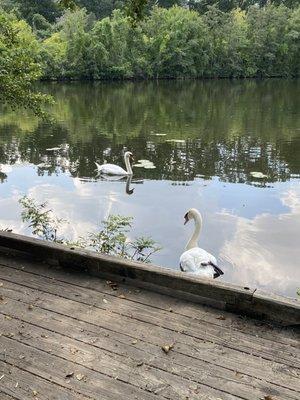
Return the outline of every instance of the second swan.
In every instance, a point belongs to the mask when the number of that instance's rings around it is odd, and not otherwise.
[[[216,278],[223,274],[223,272],[217,265],[217,261],[215,257],[211,254],[204,250],[198,247],[198,240],[200,233],[202,225],[202,218],[200,212],[196,209],[192,208],[184,216],[185,220],[184,224],[190,221],[189,220],[193,219],[195,223],[195,229],[193,234],[186,246],[186,251],[181,255],[180,260],[180,269],[184,272],[196,274],[203,277],[212,278]]]

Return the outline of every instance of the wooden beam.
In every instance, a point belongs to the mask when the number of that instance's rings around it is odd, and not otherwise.
[[[65,267],[83,269],[93,275],[118,281],[122,281],[175,297],[187,299],[248,316],[270,320],[286,325],[300,325],[300,302],[296,300],[265,293],[255,288],[245,288],[227,283],[187,275],[181,272],[148,264],[130,261],[115,257],[109,256],[86,250],[82,250],[29,237],[6,232],[0,232],[0,247],[8,249],[17,250],[48,262],[56,262]]]

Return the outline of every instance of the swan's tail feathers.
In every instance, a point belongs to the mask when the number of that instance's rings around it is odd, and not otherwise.
[[[218,278],[219,276],[224,275],[224,272],[216,265],[211,262],[208,263],[212,266],[213,266],[214,270],[214,279]]]

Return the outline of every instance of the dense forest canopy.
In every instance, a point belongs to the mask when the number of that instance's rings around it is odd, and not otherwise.
[[[37,107],[41,99],[30,92],[31,83],[39,78],[55,80],[68,79],[121,79],[243,77],[286,77],[299,75],[300,55],[300,7],[297,0],[161,0],[0,0],[0,88],[2,99],[14,104],[23,103],[28,106]],[[132,23],[132,18],[136,18],[138,22]]]

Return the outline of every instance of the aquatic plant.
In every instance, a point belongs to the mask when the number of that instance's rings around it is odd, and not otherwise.
[[[53,214],[52,210],[46,208],[48,203],[37,204],[31,197],[23,196],[19,201],[19,202],[23,208],[21,215],[23,222],[29,222],[29,226],[32,230],[33,235],[35,235],[43,239],[48,241],[52,241],[58,243],[63,243],[66,241],[64,239],[58,237],[58,230],[60,226],[64,221],[63,219],[59,219]]]
[[[39,204],[33,199],[27,196],[23,196],[19,201],[23,209],[21,215],[23,221],[28,222],[33,235],[37,236],[42,239],[75,247],[89,249],[101,253],[143,262],[150,262],[150,258],[153,254],[161,249],[155,241],[149,237],[140,237],[132,239],[128,236],[132,226],[133,218],[119,215],[109,215],[107,219],[102,222],[100,229],[96,232],[91,232],[85,237],[81,237],[75,243],[69,240],[59,233],[62,223],[66,223],[67,221],[56,217],[52,210],[47,208],[47,202]]]

